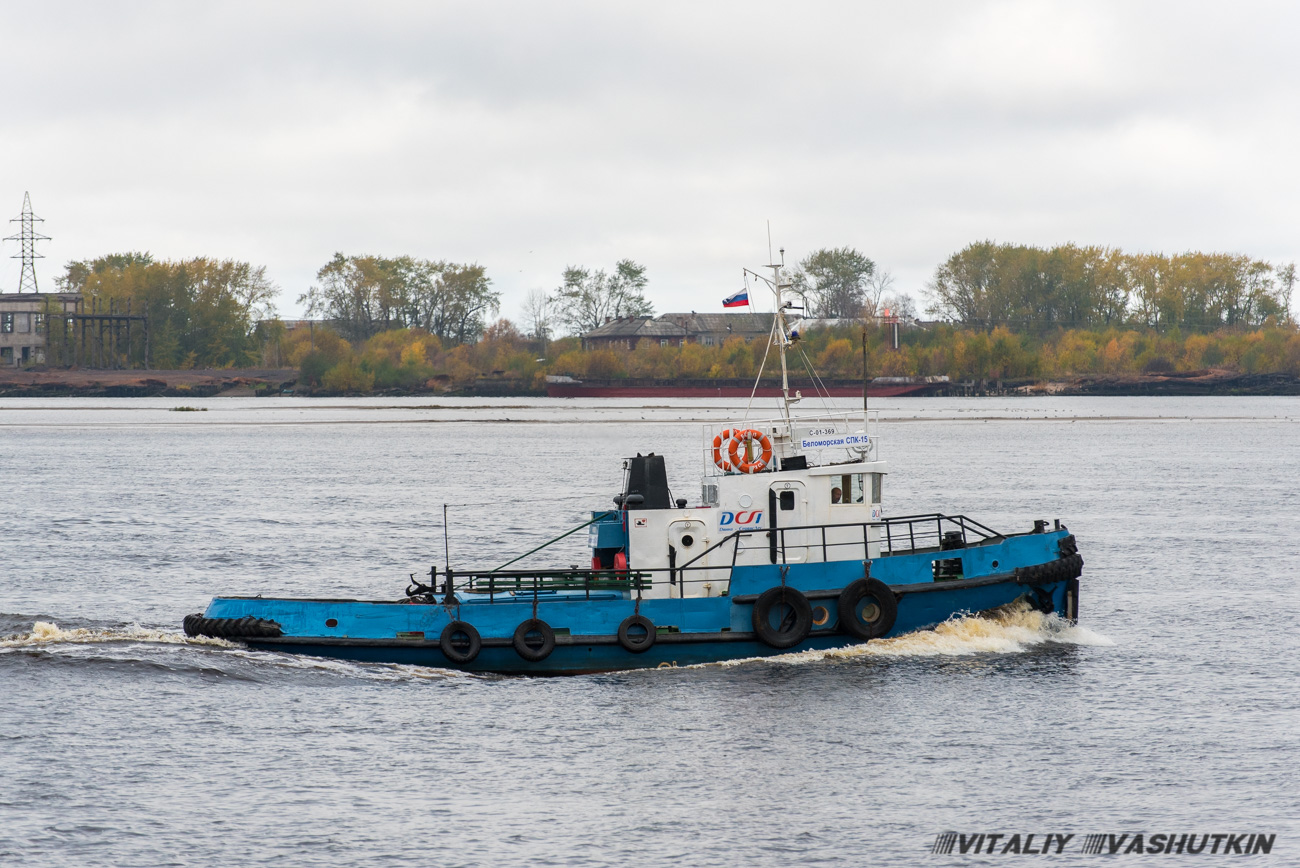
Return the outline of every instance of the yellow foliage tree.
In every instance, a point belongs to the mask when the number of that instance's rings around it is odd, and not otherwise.
[[[587,375],[591,377],[604,378],[616,378],[626,375],[626,368],[621,354],[610,348],[603,348],[590,351],[587,355]]]
[[[679,356],[679,375],[688,378],[700,378],[705,377],[712,366],[713,362],[709,357],[705,347],[694,343],[687,343],[681,350]]]
[[[362,369],[353,359],[349,358],[327,371],[322,378],[322,385],[326,390],[340,392],[368,392],[373,389],[375,377],[373,372]]]
[[[1205,359],[1212,342],[1210,336],[1197,334],[1188,337],[1185,342],[1182,357],[1181,370],[1188,371],[1202,369],[1206,364]]]
[[[331,363],[336,363],[350,356],[352,352],[350,344],[336,333],[324,326],[309,328],[300,328],[289,331],[282,341],[283,357],[290,366],[300,368],[305,358],[312,353],[317,353]]]
[[[853,344],[846,338],[836,338],[830,342],[820,355],[817,362],[819,370],[823,376],[841,376],[845,374],[847,368],[851,367],[855,356]]]

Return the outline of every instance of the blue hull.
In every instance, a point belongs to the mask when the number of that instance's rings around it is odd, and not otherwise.
[[[857,645],[863,641],[840,630],[835,602],[840,590],[863,575],[862,562],[835,562],[734,568],[728,596],[633,600],[614,592],[551,592],[462,596],[452,603],[246,598],[215,598],[203,616],[210,619],[256,618],[275,622],[282,636],[240,639],[255,648],[366,662],[418,665],[484,673],[552,675],[706,663]],[[897,615],[886,637],[935,626],[955,615],[991,610],[1025,597],[1033,607],[1072,619],[1077,616],[1078,572],[1044,570],[1042,565],[1065,564],[1054,559],[1064,531],[1007,538],[1000,543],[963,550],[964,579],[934,581],[932,569],[935,552],[872,560],[870,573],[887,583],[897,601]],[[763,644],[754,631],[754,602],[760,592],[783,583],[805,594],[813,609],[813,627],[806,639],[787,649]],[[555,648],[542,661],[526,661],[515,649],[511,639],[518,625],[534,617],[545,621],[555,632]],[[441,649],[439,637],[452,620],[470,623],[482,637],[482,648],[470,662],[454,663]],[[616,639],[620,624],[636,611],[657,626],[655,644],[638,654],[625,649]],[[1032,574],[1006,572],[1012,565],[1033,568]]]
[[[756,640],[752,633],[737,634],[735,639],[706,634],[697,639],[690,633],[661,635],[648,651],[633,655],[615,643],[589,644],[580,637],[557,637],[557,648],[544,661],[533,663],[522,660],[511,645],[485,646],[473,663],[452,664],[441,651],[436,638],[422,642],[408,640],[381,645],[363,641],[353,644],[327,644],[313,641],[247,640],[250,647],[360,662],[425,666],[470,672],[527,675],[571,675],[663,666],[686,666],[815,650],[827,650],[860,644],[859,640],[836,631],[814,631],[809,638],[793,648],[777,650]],[[909,605],[908,594],[900,600],[898,621],[887,637],[936,626],[955,614],[983,611],[1010,603],[1026,594],[1026,587],[1010,584],[984,587],[978,596],[957,592],[968,605],[956,605],[939,617],[939,600],[926,601],[926,605]],[[1066,617],[1066,582],[1045,588],[1051,596],[1054,612]],[[643,603],[642,612],[650,609]]]

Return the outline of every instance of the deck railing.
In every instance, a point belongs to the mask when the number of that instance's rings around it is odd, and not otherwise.
[[[872,522],[745,529],[733,531],[686,562],[663,568],[626,570],[596,569],[486,570],[446,571],[440,575],[436,567],[430,570],[431,585],[414,582],[407,595],[413,597],[454,592],[487,595],[491,602],[501,595],[538,597],[555,592],[582,592],[588,599],[592,593],[615,591],[640,598],[657,582],[668,582],[671,596],[686,596],[686,586],[718,581],[715,573],[726,570],[725,584],[729,586],[732,572],[744,554],[764,550],[770,563],[785,565],[791,550],[818,550],[823,562],[849,559],[832,557],[848,546],[865,553],[878,543],[880,557],[947,550],[956,539],[951,534],[960,533],[962,547],[1005,538],[1002,534],[965,516],[934,513],[890,518]],[[728,563],[708,563],[709,555],[730,548]],[[877,539],[871,540],[870,528],[879,529]],[[791,542],[789,536],[800,534]]]
[[[943,549],[946,533],[960,533],[963,546],[984,541],[1005,538],[1002,534],[965,516],[951,516],[935,513],[888,518],[872,522],[790,526],[786,527],[738,529],[677,568],[686,569],[712,552],[731,544],[733,567],[742,553],[766,548],[771,563],[785,563],[787,549],[820,549],[823,562],[836,560],[830,556],[832,551],[848,547],[867,547],[873,543],[879,543],[881,557]],[[828,540],[828,531],[842,531],[846,529],[853,531],[853,539]],[[765,537],[761,545],[745,545],[746,539],[761,535]],[[870,540],[869,528],[878,528],[881,532],[876,540]],[[792,543],[788,541],[792,534],[804,535]],[[811,533],[816,534],[811,540],[806,537]]]

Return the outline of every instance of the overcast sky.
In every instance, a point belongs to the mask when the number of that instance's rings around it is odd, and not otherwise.
[[[69,260],[133,249],[172,259],[204,255],[262,263],[281,291],[280,313],[298,313],[297,299],[334,251],[480,262],[503,295],[502,314],[517,319],[525,291],[555,287],[566,264],[608,268],[625,256],[647,265],[656,310],[721,310],[720,299],[740,286],[740,269],[767,261],[767,222],[791,262],[823,246],[855,246],[896,275],[898,289],[918,295],[939,262],[972,241],[1101,244],[1137,251],[1230,250],[1281,263],[1300,258],[1295,222],[1300,124],[1300,7],[1293,3],[1104,2],[704,3],[299,2],[215,3],[7,2],[0,2],[0,61],[7,81],[0,102],[0,218],[17,217],[26,190],[49,236],[37,274],[45,290]],[[15,242],[4,243],[0,290],[15,291],[20,273]]]

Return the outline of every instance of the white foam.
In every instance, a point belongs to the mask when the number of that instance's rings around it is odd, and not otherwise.
[[[198,645],[229,649],[229,653],[258,664],[270,664],[281,668],[330,673],[354,678],[359,677],[382,681],[439,680],[473,676],[458,671],[401,664],[373,664],[300,655],[250,650],[242,644],[208,637],[189,637],[179,632],[143,628],[138,625],[115,629],[74,628],[65,630],[53,623],[37,621],[30,632],[0,639],[0,649],[64,645],[89,645],[118,642],[175,645]]]
[[[891,658],[963,656],[985,653],[1007,654],[1020,652],[1046,644],[1059,644],[1089,646],[1114,646],[1114,641],[1087,628],[1072,624],[1058,615],[1040,613],[1022,600],[978,615],[970,614],[955,615],[934,628],[916,631],[899,636],[830,650],[810,650],[763,658],[729,661],[721,665],[734,665],[755,660],[765,660],[793,664],[872,657]]]
[[[179,632],[144,628],[136,625],[113,629],[76,628],[65,630],[50,622],[36,621],[31,632],[0,639],[0,648],[30,647],[57,644],[90,644],[120,642],[144,642],[158,644],[198,644],[231,647],[231,643],[219,639],[199,638],[192,639]]]
[[[296,654],[279,651],[251,650],[242,645],[233,645],[231,654],[257,664],[272,663],[275,667],[388,682],[415,680],[429,681],[481,677],[477,674],[448,669],[407,664],[373,663]]]

